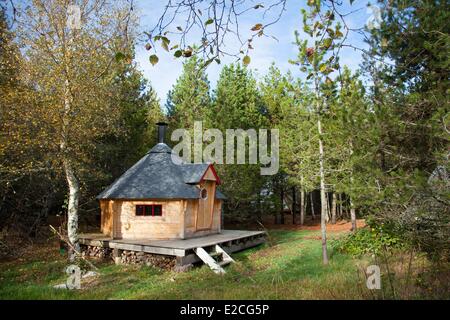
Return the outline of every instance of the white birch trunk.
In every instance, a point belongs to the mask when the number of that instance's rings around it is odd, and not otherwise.
[[[78,218],[79,196],[79,183],[73,169],[68,160],[64,160],[64,167],[69,190],[67,229],[69,241],[78,253],[80,251],[78,239]],[[77,253],[70,251],[69,257],[70,261],[74,261],[76,257]]]
[[[322,131],[320,118],[318,118],[317,123],[318,132],[319,136],[319,148],[320,180],[320,184],[321,206],[321,223],[322,245],[322,249],[323,263],[328,264],[327,242],[326,233],[326,220],[328,215],[327,210],[327,203],[325,185],[324,162],[324,153],[322,137]]]
[[[72,245],[76,252],[71,249],[69,251],[69,260],[74,261],[77,255],[80,251],[78,239],[78,219],[79,197],[80,192],[79,187],[79,182],[72,165],[70,161],[70,151],[67,146],[68,136],[68,132],[70,124],[69,118],[70,116],[72,98],[71,100],[70,83],[67,77],[64,84],[65,85],[64,100],[64,114],[62,124],[62,137],[60,145],[64,170],[69,191],[68,200],[67,225],[67,233],[70,244]]]

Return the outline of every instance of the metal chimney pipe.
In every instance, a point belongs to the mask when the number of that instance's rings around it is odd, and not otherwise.
[[[158,127],[158,143],[164,143],[164,140],[166,129],[168,125],[168,124],[163,122],[160,122],[156,123]]]

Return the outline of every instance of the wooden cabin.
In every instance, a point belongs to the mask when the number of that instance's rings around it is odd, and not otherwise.
[[[106,236],[116,239],[145,239],[152,240],[175,239],[185,239],[220,233],[221,229],[222,203],[225,197],[217,188],[220,180],[212,164],[193,164],[183,162],[181,158],[174,154],[169,146],[164,143],[166,123],[158,123],[158,143],[141,159],[121,176],[96,198],[100,201],[101,215],[101,232]]]

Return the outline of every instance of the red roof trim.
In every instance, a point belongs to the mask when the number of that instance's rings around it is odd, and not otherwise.
[[[217,174],[216,170],[214,168],[213,164],[209,164],[207,168],[202,176],[200,180],[200,182],[204,180],[203,179],[207,172],[210,167],[211,169],[213,174],[216,179],[216,184],[219,185],[221,184],[220,179]]]

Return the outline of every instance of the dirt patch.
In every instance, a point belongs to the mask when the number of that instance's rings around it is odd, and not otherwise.
[[[316,231],[320,230],[320,222],[317,218],[316,220],[307,220],[303,226],[301,226],[298,224],[292,224],[292,221],[288,221],[284,224],[274,224],[273,221],[265,221],[264,225],[266,229],[273,230],[307,230]],[[350,221],[343,220],[337,222],[334,224],[328,223],[326,227],[328,233],[332,233],[337,232],[350,231],[352,226]],[[357,228],[361,228],[366,225],[364,219],[357,219]]]

